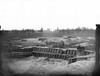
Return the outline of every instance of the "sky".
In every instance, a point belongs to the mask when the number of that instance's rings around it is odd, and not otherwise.
[[[94,25],[99,24],[100,24],[100,4],[100,0],[0,0],[0,21],[1,29],[9,30],[14,29],[33,29],[37,30],[42,28],[45,29],[51,28],[49,29],[54,30],[58,28],[61,29],[73,28],[82,27],[92,28],[94,29],[97,27]]]

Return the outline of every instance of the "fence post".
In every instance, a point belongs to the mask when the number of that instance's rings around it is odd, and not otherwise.
[[[96,24],[96,29],[95,36],[96,40],[95,38],[96,42],[95,50],[96,52],[96,67],[100,66],[99,65],[99,57],[100,45],[100,38],[99,40],[100,36],[100,24]]]

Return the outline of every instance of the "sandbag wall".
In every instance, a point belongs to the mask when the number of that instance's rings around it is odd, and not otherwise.
[[[73,49],[67,49],[55,48],[41,47],[33,47],[33,55],[37,57],[46,57],[51,58],[60,59],[69,60],[67,59],[72,58],[76,56],[76,54],[77,50]]]

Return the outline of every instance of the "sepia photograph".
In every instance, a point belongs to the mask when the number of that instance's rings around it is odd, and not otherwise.
[[[99,3],[100,1],[96,0],[0,0],[0,59],[1,65],[0,70],[1,76],[94,76],[98,74],[99,74],[100,67],[99,63],[100,59],[99,58],[100,54],[99,50],[100,46],[100,18]]]

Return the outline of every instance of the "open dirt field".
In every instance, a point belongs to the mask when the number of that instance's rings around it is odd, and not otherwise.
[[[90,58],[89,60],[78,61],[74,63],[72,63],[68,65],[68,61],[64,60],[57,59],[53,60],[55,59],[51,59],[48,61],[44,59],[46,58],[42,57],[38,58],[31,56],[31,57],[19,59],[14,59],[10,61],[10,62],[6,64],[9,68],[9,70],[10,70],[16,74],[24,74],[22,73],[31,74],[43,75],[56,74],[64,74],[68,73],[75,74],[88,74],[92,73],[92,72],[94,68],[95,62],[94,58]]]
[[[93,70],[95,65],[95,57],[92,57],[87,60],[78,61],[70,64],[67,63],[69,62],[65,60],[55,59],[50,59],[49,61],[47,60],[43,57],[39,57],[39,58],[32,56],[30,57],[18,59],[11,59],[9,62],[7,59],[7,63],[4,61],[3,67],[6,67],[6,70],[10,70],[12,72],[16,74],[33,74],[42,75],[57,74],[64,74],[68,73],[75,74],[88,74],[92,73]],[[77,44],[81,42],[83,43],[87,46],[90,46],[92,44],[93,46],[93,43],[90,44],[89,41],[93,39],[94,40],[93,38],[89,38],[85,39],[80,38],[76,37],[78,38],[54,38],[55,39],[51,38],[47,39],[47,41],[60,41],[60,40],[65,42],[66,44],[77,43]],[[38,38],[34,39],[36,38],[29,38],[31,39],[26,39],[26,41],[17,41],[13,44],[15,45],[20,43],[21,45],[26,46],[34,46],[35,42],[37,44],[43,43],[41,44],[44,44],[44,42],[38,41]],[[86,45],[85,43],[86,43],[88,44]],[[83,45],[82,43],[81,45]]]

